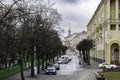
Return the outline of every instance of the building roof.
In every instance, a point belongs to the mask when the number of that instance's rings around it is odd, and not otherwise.
[[[64,38],[65,39],[73,37],[72,38],[79,36],[80,34],[87,33],[86,31],[83,31],[79,33],[74,33]]]
[[[101,0],[101,1],[96,10],[94,13],[94,14],[87,25],[88,28],[88,24],[89,26],[91,22],[92,22],[99,10],[102,6],[103,4],[106,0]]]

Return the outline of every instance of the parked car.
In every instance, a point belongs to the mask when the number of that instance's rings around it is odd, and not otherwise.
[[[58,60],[59,65],[60,64],[61,64],[63,60],[60,58]]]
[[[59,70],[60,68],[60,64],[59,63],[55,63],[54,65],[56,68],[56,70]]]
[[[61,56],[61,60],[62,59],[66,61],[71,61],[72,58],[71,55],[67,55],[69,54]]]
[[[99,80],[105,80],[105,76],[103,74],[96,72],[95,73],[96,79]]]
[[[99,68],[108,68],[108,69],[112,68],[116,68],[118,66],[114,64],[102,63],[100,65],[99,63]]]
[[[56,75],[56,67],[53,65],[49,66],[48,66],[45,71],[47,75],[48,74],[52,74]]]
[[[69,60],[68,58],[62,58],[64,57],[60,58],[59,57],[58,62],[59,64],[63,64],[62,63],[66,64],[70,61]]]
[[[67,64],[68,64],[69,60],[68,59],[64,59],[62,62],[62,63]]]

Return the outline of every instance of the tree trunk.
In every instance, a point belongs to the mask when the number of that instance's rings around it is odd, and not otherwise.
[[[83,61],[86,61],[85,51],[83,50],[82,49],[83,55]]]
[[[7,69],[7,60],[5,58],[5,69]]]
[[[19,47],[19,58],[21,71],[21,80],[24,80],[24,76],[23,67],[23,63],[22,58],[21,49]]]
[[[89,52],[91,51],[87,51],[87,62],[89,66],[90,64],[90,56]]]
[[[38,70],[37,68],[37,73],[40,74],[40,61],[39,56],[37,60],[38,62],[38,68],[37,66]]]
[[[31,75],[32,77],[35,76],[34,71],[34,48],[32,49],[31,58]]]
[[[31,75],[33,78],[34,74],[34,56],[31,56]],[[32,52],[32,54],[33,54],[33,53]]]
[[[24,80],[24,73],[23,70],[24,72],[23,67],[23,62],[21,58],[20,62],[21,72],[21,80]]]
[[[11,65],[12,60],[10,60],[9,63],[9,67],[10,69]]]
[[[48,58],[46,54],[45,59],[45,68],[47,68],[48,64],[47,66],[48,62],[47,64],[47,58]]]
[[[55,60],[53,56],[53,63],[55,63]]]
[[[85,61],[87,64],[88,58],[87,51],[85,51]]]
[[[44,56],[43,54],[42,63],[42,71],[44,71],[44,65],[45,59],[44,61]]]

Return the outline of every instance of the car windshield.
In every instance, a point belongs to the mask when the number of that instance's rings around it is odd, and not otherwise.
[[[105,61],[104,63],[100,63],[103,64],[107,64]]]
[[[46,69],[55,69],[55,67],[49,67]]]

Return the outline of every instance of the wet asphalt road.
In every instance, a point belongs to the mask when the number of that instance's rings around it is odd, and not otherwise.
[[[79,63],[79,60],[77,56],[75,55],[73,55],[73,57],[71,61],[67,64],[60,64],[60,69],[61,70],[57,71],[57,75],[38,75],[34,78],[28,77],[26,77],[26,80],[96,80],[94,72],[100,69],[94,68],[87,68],[89,67],[83,68],[82,65],[77,64]]]
[[[26,80],[96,80],[96,79],[94,75],[94,71],[97,71],[94,69],[88,70],[84,69],[83,70],[74,72],[72,75],[37,75],[37,76],[33,78],[30,77],[26,77]]]

